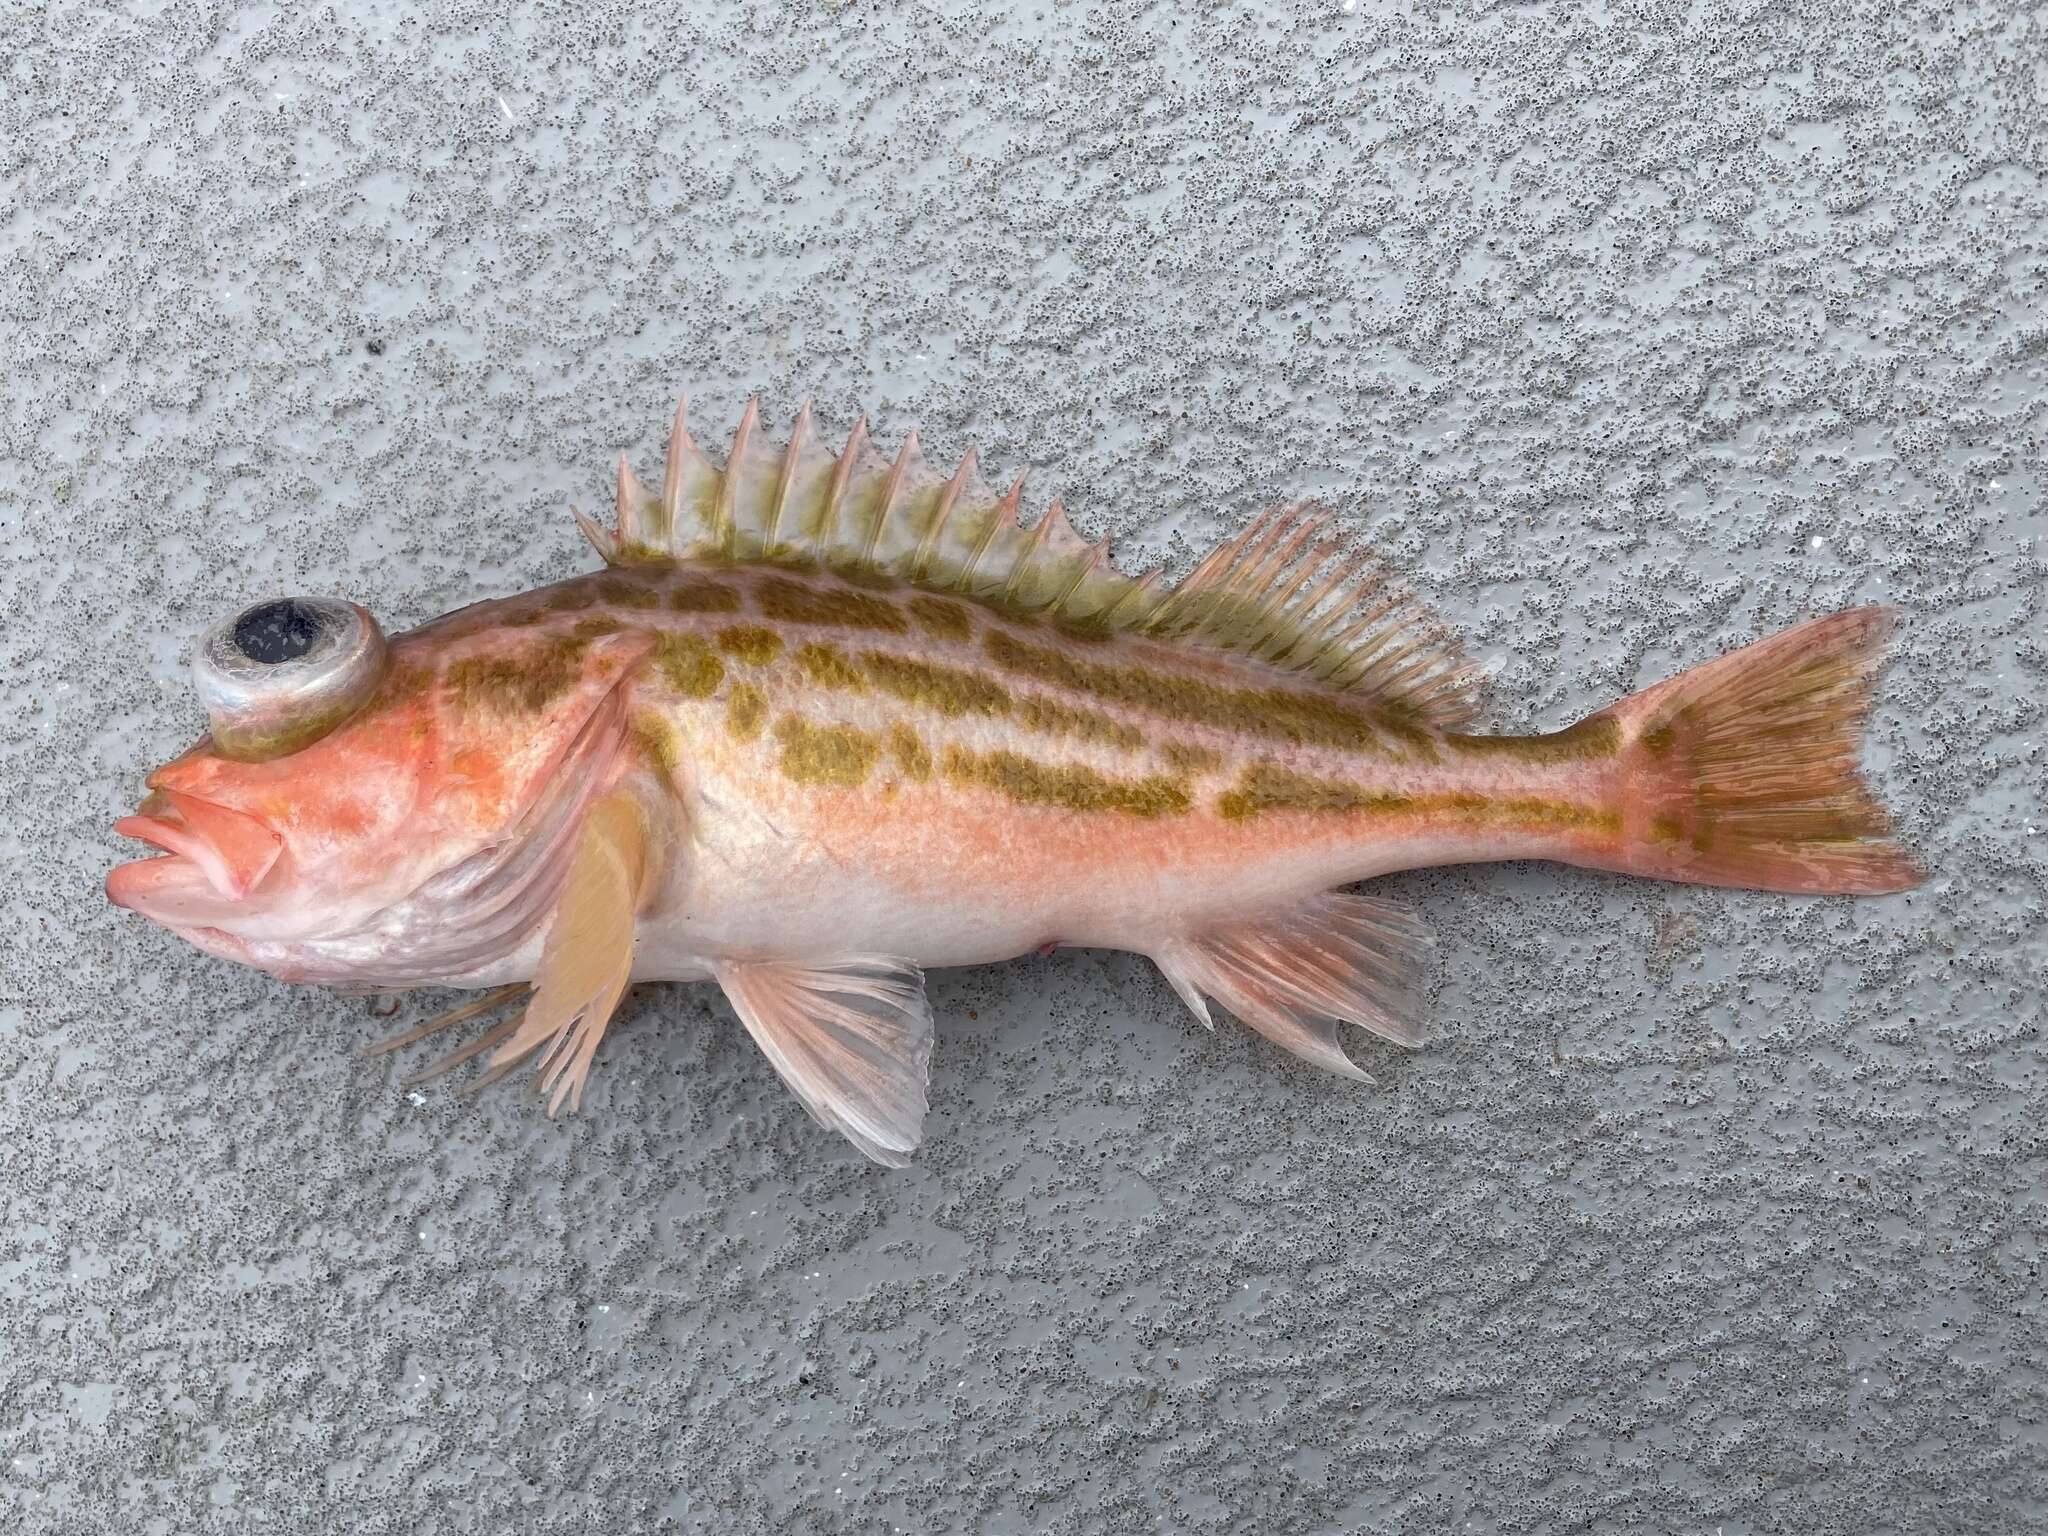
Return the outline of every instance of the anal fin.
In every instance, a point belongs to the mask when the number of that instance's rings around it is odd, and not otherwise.
[[[538,1053],[537,1089],[551,1093],[548,1111],[553,1115],[565,1101],[576,1110],[598,1046],[631,975],[636,911],[651,880],[652,862],[644,816],[632,794],[618,790],[593,803],[580,829],[570,868],[545,938],[529,1005],[517,1028],[497,1046],[478,1088],[498,1080]]]
[[[876,956],[851,956],[816,964],[788,961],[718,961],[712,971],[738,1016],[790,1088],[818,1122],[841,1133],[869,1158],[887,1166],[904,1166],[921,1140],[934,1025],[919,969],[905,960]]]
[[[1292,1053],[1335,1074],[1370,1081],[1338,1042],[1337,1023],[1349,1023],[1410,1048],[1423,1042],[1421,986],[1433,940],[1427,928],[1405,907],[1348,892],[1325,892],[1289,911],[1203,931],[1163,947],[1153,956],[1172,985],[1205,1025],[1210,1022],[1205,998],[1213,998],[1255,1030]]]

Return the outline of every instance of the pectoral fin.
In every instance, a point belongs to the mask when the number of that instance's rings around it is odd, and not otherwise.
[[[1433,938],[1406,908],[1346,892],[1326,892],[1292,910],[1250,922],[1211,929],[1163,947],[1154,957],[1169,981],[1205,1025],[1210,1022],[1205,993],[1268,1039],[1321,1068],[1355,1079],[1370,1080],[1339,1044],[1336,1024],[1347,1021],[1398,1044],[1415,1047],[1423,1041],[1421,983]]]
[[[635,918],[642,898],[651,881],[652,865],[645,819],[632,795],[616,791],[597,800],[585,816],[565,883],[546,934],[530,1001],[522,1020],[496,1050],[479,1088],[499,1079],[538,1053],[537,1089],[552,1092],[547,1108],[552,1116],[566,1099],[572,1109],[580,1107],[581,1091],[610,1018],[627,985],[632,965]]]
[[[816,965],[779,961],[717,962],[713,972],[734,1009],[783,1079],[820,1123],[843,1134],[870,1159],[889,1166],[904,1166],[921,1140],[933,1024],[920,970],[905,961],[877,956],[856,956]]]

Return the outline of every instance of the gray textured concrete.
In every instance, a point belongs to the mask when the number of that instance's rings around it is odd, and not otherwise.
[[[2039,7],[1677,3],[1390,10],[1338,0],[1265,15],[1185,5],[872,8],[452,4],[421,20],[400,4],[182,4],[11,4],[0,18],[0,661],[0,848],[0,1510],[28,1531],[1224,1531],[2014,1532],[2044,1514],[2044,885],[2043,437],[2048,435],[2048,37]],[[1880,597],[1905,610],[1871,762],[1936,878],[1914,896],[1850,904],[1679,889],[1527,866],[1389,880],[1441,933],[1437,1044],[1410,1058],[1365,1044],[1377,1090],[1317,1077],[1238,1029],[1200,1034],[1145,963],[1085,952],[934,978],[941,1025],[928,1149],[910,1172],[880,1171],[810,1124],[715,998],[657,988],[607,1046],[585,1115],[550,1124],[524,1096],[401,1092],[363,1007],[209,962],[101,901],[113,817],[199,723],[182,656],[204,622],[273,590],[340,592],[400,626],[587,565],[564,504],[604,505],[618,449],[654,463],[675,389],[721,431],[753,389],[783,418],[807,392],[841,429],[856,410],[1066,492],[1082,527],[1173,562],[1277,496],[1336,495],[1498,665],[1495,724],[1554,727],[1667,670],[1813,612]]]

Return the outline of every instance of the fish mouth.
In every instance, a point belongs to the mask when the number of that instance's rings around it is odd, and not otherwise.
[[[242,911],[283,852],[283,837],[252,816],[182,792],[159,788],[133,814],[115,821],[113,831],[160,849],[159,853],[120,864],[107,874],[106,890],[109,901],[171,927],[182,929],[206,926]]]

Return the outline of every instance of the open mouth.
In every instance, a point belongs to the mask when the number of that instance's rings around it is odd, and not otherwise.
[[[107,893],[112,902],[175,927],[202,924],[227,916],[249,897],[276,863],[282,851],[282,838],[253,817],[178,791],[156,789],[135,813],[115,821],[114,832],[157,847],[161,853],[119,865],[108,874]]]

